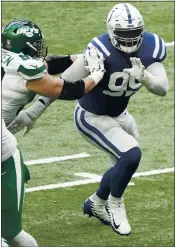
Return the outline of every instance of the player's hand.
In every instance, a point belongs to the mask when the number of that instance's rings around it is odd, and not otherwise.
[[[96,85],[101,79],[102,79],[104,74],[106,70],[104,68],[104,57],[103,55],[96,47],[92,46],[88,46],[84,52],[83,54],[84,58],[84,64],[85,68],[89,71],[91,75],[90,75],[94,80]]]
[[[24,137],[27,133],[28,135],[28,133],[32,128],[33,130],[33,128],[35,124],[36,120],[33,120],[30,125],[29,123],[25,128],[24,126],[23,135]]]
[[[104,58],[103,54],[95,47],[93,46],[91,47],[87,47],[83,54],[84,58],[84,65],[85,67],[91,74],[98,71],[99,73],[99,71],[103,73],[105,72],[104,65]]]
[[[142,82],[144,78],[144,74],[145,68],[142,64],[140,58],[132,57],[130,59],[132,66],[132,68],[126,69],[123,70],[124,73],[126,73],[131,76],[135,79],[139,81],[140,82]]]
[[[8,130],[13,134],[14,134],[20,131],[21,130],[25,127],[27,128],[24,131],[23,136],[24,136],[34,127],[35,123],[36,120],[31,118],[32,117],[28,115],[26,111],[27,110],[22,110],[24,111],[20,111],[18,115],[13,121],[10,125],[7,126]]]

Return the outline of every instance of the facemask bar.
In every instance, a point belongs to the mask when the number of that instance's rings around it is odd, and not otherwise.
[[[31,43],[29,42],[25,43],[28,45],[28,48],[24,48],[24,51],[23,52],[27,55],[29,55],[33,57],[38,57],[43,59],[47,56],[48,48],[48,47],[44,39],[36,41],[35,41]]]
[[[140,46],[142,42],[143,38],[142,35],[143,29],[141,26],[140,28],[131,30],[118,30],[118,29],[113,31],[112,39],[111,41],[116,48],[123,51],[127,53],[131,53],[136,51]],[[134,36],[136,37],[128,37],[130,36]],[[121,37],[124,36],[126,37]],[[135,36],[136,34],[137,36]],[[120,36],[121,35],[123,36]]]
[[[42,41],[38,41],[37,44],[37,56],[44,59],[47,55],[48,49],[48,47],[45,41],[46,40],[40,40]]]

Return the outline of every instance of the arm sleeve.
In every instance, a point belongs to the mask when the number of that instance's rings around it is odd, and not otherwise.
[[[156,62],[147,67],[146,71],[145,69],[145,74],[144,79],[142,83],[151,93],[161,96],[165,96],[167,94],[169,86],[168,80],[165,69],[163,65],[164,64],[158,63],[160,62]]]
[[[81,98],[84,94],[85,84],[83,80],[78,80],[75,82],[74,83],[64,80],[64,84],[60,95],[58,98],[58,99],[67,100],[75,100]]]
[[[84,62],[83,55],[79,55],[75,62],[65,71],[62,73],[61,78],[67,81],[76,82],[76,81],[86,77],[90,74],[86,69],[84,66]]]
[[[48,72],[50,75],[54,75],[59,74],[66,70],[67,68],[71,66],[73,62],[72,61],[70,55],[50,55],[46,57],[45,60],[47,62],[48,68]]]

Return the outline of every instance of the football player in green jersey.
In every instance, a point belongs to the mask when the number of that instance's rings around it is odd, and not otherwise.
[[[16,20],[9,23],[2,31],[2,65],[4,73],[2,80],[2,114],[5,122],[8,127],[25,105],[32,101],[36,94],[64,100],[73,100],[81,97],[92,89],[102,78],[105,71],[103,61],[104,60],[103,56],[100,52],[89,50],[86,51],[84,56],[85,62],[85,66],[90,73],[90,75],[84,79],[75,81],[74,82],[66,81],[60,78],[51,76],[48,72],[49,71],[54,75],[54,66],[59,65],[59,63],[54,63],[58,57],[50,57],[46,59],[49,66],[48,71],[47,71],[44,60],[47,54],[47,46],[43,35],[39,27],[34,23],[28,20]],[[42,97],[38,102],[37,108],[41,110],[43,108],[48,104],[46,97]],[[61,61],[67,65],[64,66],[68,66],[71,64],[69,56],[66,61],[64,56]],[[93,56],[93,61],[89,58]],[[13,127],[9,130],[13,132]]]
[[[95,61],[97,69],[91,73],[91,75],[83,80],[79,80],[72,84],[71,82],[65,81],[59,78],[55,78],[48,73],[54,74],[61,72],[65,69],[70,66],[75,58],[75,56],[47,56],[47,46],[43,35],[39,27],[34,23],[28,20],[16,20],[9,23],[2,31],[2,68],[1,70],[3,75],[2,80],[2,115],[8,128],[12,133],[16,133],[16,130],[22,127],[13,121],[26,104],[32,101],[37,93],[38,94],[68,100],[72,100],[80,97],[94,87],[100,80],[102,78],[105,71],[103,65],[103,55],[99,54]],[[50,102],[47,97],[40,97],[36,106],[36,113],[41,112],[40,116],[45,108]],[[26,173],[25,182],[31,178],[27,167],[25,167]],[[94,65],[89,64],[92,68]],[[46,60],[47,66],[45,62],[44,59]],[[86,61],[88,64],[88,59]]]
[[[4,120],[2,118],[2,128],[1,141],[2,145],[1,174],[1,228],[2,242],[2,246],[9,246],[8,243],[12,246],[27,247],[34,247],[38,246],[36,240],[29,234],[22,229],[22,212],[24,197],[24,187],[25,173],[25,169],[22,157],[18,148],[16,139],[12,133],[7,130]]]
[[[39,27],[29,20],[17,20],[11,22],[3,29],[1,42],[2,44],[2,66],[3,70],[2,87],[2,114],[5,124],[3,123],[4,129],[11,124],[23,107],[30,102],[34,98],[36,94],[64,100],[73,100],[81,97],[92,89],[102,78],[105,72],[103,64],[104,57],[100,52],[86,51],[85,57],[86,66],[91,75],[82,80],[78,80],[73,83],[51,75],[47,72],[50,71],[54,75],[54,66],[58,65],[58,57],[47,57],[48,71],[47,71],[44,59],[47,54],[47,46],[43,35]],[[16,145],[16,141],[15,137],[5,130],[9,139],[9,143],[13,149],[8,156],[2,159],[2,237],[8,241],[10,240],[19,246],[37,246],[36,241],[28,234],[22,230],[21,219],[21,212],[23,203],[24,181],[29,179],[29,174],[26,176],[27,169],[23,163],[22,159]],[[41,110],[47,104],[46,97],[42,97],[38,101],[37,110]],[[62,56],[62,59],[68,67],[70,60],[68,56],[66,61]],[[90,61],[90,56],[93,56],[93,62]],[[14,128],[12,125],[10,132],[13,132]],[[6,156],[6,150],[1,153]],[[10,178],[6,179],[8,175]]]

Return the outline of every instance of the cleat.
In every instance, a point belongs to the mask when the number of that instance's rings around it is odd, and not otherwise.
[[[105,207],[105,202],[107,201],[99,200],[95,201],[95,200],[88,198],[84,203],[82,206],[83,212],[83,213],[88,215],[90,217],[94,217],[101,221],[102,223],[106,225],[110,225],[110,221],[107,213]]]
[[[111,224],[112,229],[118,234],[126,236],[130,234],[131,234],[131,228],[126,215],[126,212],[123,198],[120,199],[116,198],[115,198],[110,195],[109,198],[109,199],[106,204],[106,210],[109,216],[109,217]]]

